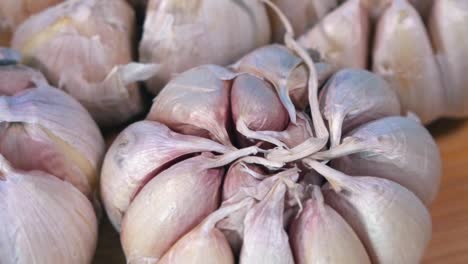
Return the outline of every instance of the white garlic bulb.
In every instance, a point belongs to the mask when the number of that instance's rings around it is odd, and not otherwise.
[[[143,106],[139,89],[133,82],[150,78],[158,69],[157,65],[132,63],[132,58],[134,31],[134,12],[125,0],[69,0],[44,11],[26,20],[15,32],[12,43],[13,47],[22,53],[24,62],[41,70],[52,84],[70,94],[84,105],[98,123],[103,126],[109,126],[124,122],[142,111]]]
[[[0,208],[1,212],[0,217],[0,262],[5,264],[26,263],[41,263],[60,264],[65,263],[76,264],[91,263],[97,242],[97,220],[91,204],[86,197],[70,184],[59,179],[55,176],[38,171],[25,172],[13,169],[4,158],[0,155]]]
[[[158,93],[174,74],[180,73],[201,64],[210,64],[227,65],[232,63],[244,54],[260,46],[267,44],[270,40],[270,26],[266,10],[263,4],[256,0],[233,1],[229,0],[203,0],[199,1],[171,0],[149,0],[142,39],[139,49],[140,61],[161,64],[161,69],[151,80],[147,82],[149,90],[153,93]]]

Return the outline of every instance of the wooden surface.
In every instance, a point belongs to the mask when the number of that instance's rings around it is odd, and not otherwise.
[[[423,261],[424,264],[468,264],[468,121],[463,122],[457,121],[450,121],[444,120],[430,126],[430,131],[435,137],[440,148],[443,160],[444,170],[444,175],[442,179],[440,192],[438,197],[432,206],[431,211],[433,222],[433,236]],[[94,264],[125,263],[125,259],[121,250],[118,235],[113,229],[108,221],[105,218],[102,222],[100,232],[100,239]]]

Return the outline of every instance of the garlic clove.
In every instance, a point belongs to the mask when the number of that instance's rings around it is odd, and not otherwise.
[[[284,202],[286,191],[286,185],[280,180],[270,191],[265,198],[248,211],[244,221],[244,238],[240,256],[240,263],[247,264],[252,263],[259,264],[257,263],[281,264],[294,263],[292,252],[288,240],[288,236],[284,228]]]
[[[361,0],[361,1],[366,7],[369,11],[373,19],[378,19],[392,3],[392,0]],[[414,7],[420,13],[423,18],[427,17],[433,4],[433,0],[409,0],[409,1]]]
[[[157,262],[172,245],[185,234],[201,222],[204,218],[218,207],[223,171],[221,167],[241,157],[256,154],[259,149],[250,147],[215,157],[211,154],[207,153],[180,162],[165,170],[150,180],[136,196],[125,213],[122,223],[121,237],[122,247],[129,263],[138,263],[142,261],[152,261]]]
[[[443,111],[443,106],[444,92],[442,86],[441,79],[437,67],[433,51],[424,24],[416,10],[405,0],[395,0],[378,21],[377,34],[374,41],[373,60],[373,71],[388,81],[390,85],[398,94],[402,107],[404,113],[412,111],[418,115],[425,124],[430,122],[439,117]]]
[[[198,152],[211,151],[221,153],[226,153],[232,150],[227,147],[210,140],[193,136],[179,134],[172,131],[164,125],[157,122],[149,121],[141,121],[133,124],[123,130],[115,140],[107,152],[104,161],[101,173],[101,196],[109,218],[115,228],[119,231],[123,215],[128,208],[132,200],[144,186],[148,182],[159,173],[174,163],[190,154]]]
[[[337,0],[304,0],[296,1],[294,5],[291,5],[289,1],[283,0],[273,0],[272,2],[281,10],[290,21],[294,32],[299,35],[303,34],[307,29],[316,23],[329,12],[329,11],[337,6]],[[273,38],[275,42],[283,42],[285,31],[284,27],[280,19],[273,12],[269,12],[271,24],[273,32]]]
[[[183,264],[187,263],[200,264],[235,264],[234,257],[228,242],[221,231],[214,226],[222,219],[237,211],[247,207],[248,208],[254,204],[254,200],[251,198],[246,198],[244,200],[226,207],[221,208],[211,214],[200,224],[180,239],[162,258],[158,263],[162,264],[166,264],[170,263],[175,264],[179,263]]]
[[[253,187],[259,184],[266,177],[265,172],[262,167],[254,164],[248,164],[244,163],[241,159],[230,166],[225,176],[223,185],[222,200],[225,201],[231,198],[240,191],[243,187]]]
[[[345,220],[332,208],[325,203],[319,186],[313,186],[312,198],[304,202],[304,209],[298,217],[292,223],[289,233],[296,264],[327,263],[341,263],[370,264],[370,260],[365,248],[353,230]]]
[[[465,37],[468,33],[468,1],[455,1],[451,0],[445,1],[436,0],[433,7],[429,25],[431,35],[444,86],[445,96],[445,115],[453,117],[462,117],[468,115],[468,92],[466,88],[468,85],[468,77],[465,70],[468,69],[468,41]]]
[[[366,68],[368,57],[367,58],[369,35],[369,15],[360,0],[349,0],[324,17],[321,21],[305,34],[299,38],[298,42],[302,46],[309,49],[314,49],[318,51],[325,62],[329,63],[337,68]]]
[[[40,72],[28,67],[22,65],[0,65],[0,95],[12,96],[20,92],[29,88],[34,88],[37,86],[41,86],[48,85],[46,80],[44,76]],[[8,58],[7,60],[2,60],[5,62],[9,62]],[[11,55],[5,54],[6,57]]]
[[[48,86],[42,85],[37,88],[27,89],[13,96],[0,96],[0,103],[0,152],[16,166],[21,169],[41,169],[71,183],[86,195],[91,198],[97,185],[97,174],[101,163],[101,159],[104,154],[104,141],[98,128],[86,110],[75,100],[63,92]]]
[[[331,138],[331,146],[334,147],[340,143],[342,133],[346,133],[360,125],[384,117],[398,115],[400,114],[400,105],[397,96],[385,80],[378,76],[365,70],[351,69],[346,69],[338,72],[329,80],[320,94],[320,103],[321,111],[324,117],[328,122]]]
[[[278,97],[270,85],[261,79],[249,74],[242,74],[234,79],[231,90],[231,105],[233,122],[236,124],[236,128],[239,133],[238,140],[241,146],[252,145],[252,140],[259,140],[271,143],[278,146],[286,146],[275,138],[256,132],[259,131],[281,131],[285,129],[288,124],[288,114],[286,110],[282,105]]]
[[[357,177],[351,177],[315,161],[307,163],[330,181],[324,188],[325,201],[347,221],[357,234],[365,246],[373,263],[397,263],[406,264],[419,263],[431,237],[431,219],[428,210],[414,194],[400,185],[392,181],[380,178],[363,176]]]
[[[442,173],[440,152],[434,140],[428,131],[419,123],[410,118],[400,117],[387,117],[366,124],[349,133],[344,139],[342,144],[323,153],[316,153],[315,158],[336,159],[331,162],[335,168],[350,175],[371,175],[388,179],[396,182],[415,193],[426,205],[430,205],[438,193]]]
[[[174,75],[188,70],[199,65],[206,64],[228,65],[236,60],[246,53],[269,42],[271,35],[269,22],[266,10],[262,3],[255,1],[245,1],[239,2],[226,0],[212,1],[197,1],[196,3],[176,2],[168,0],[150,0],[148,6],[143,31],[143,35],[139,48],[139,55],[141,62],[161,63],[161,70],[147,84],[150,91],[155,94],[159,92]],[[218,17],[223,17],[222,21]]]
[[[125,122],[139,113],[144,109],[140,92],[134,81],[148,78],[159,69],[156,65],[145,65],[131,64],[133,47],[132,43],[134,35],[134,12],[125,1],[72,0],[64,2],[46,10],[28,19],[15,31],[12,46],[23,53],[23,62],[36,67],[44,73],[51,84],[69,93],[84,105],[98,123],[102,126],[110,126]]]
[[[62,263],[91,263],[97,243],[97,233],[98,223],[92,206],[85,196],[70,184],[62,181],[52,175],[38,171],[25,172],[14,170],[1,156],[0,165],[0,211],[0,258],[2,263],[34,263],[38,262],[55,264]]]
[[[239,72],[246,72],[255,75],[268,81],[274,86],[283,105],[288,112],[290,120],[294,123],[296,122],[295,109],[296,102],[293,102],[290,93],[294,93],[297,89],[307,91],[307,71],[300,58],[295,55],[288,49],[284,46],[275,44],[259,48],[246,55],[237,62],[232,68]],[[301,102],[300,106],[305,107],[305,104]]]
[[[219,142],[228,146],[232,146],[227,130],[227,126],[230,119],[229,99],[230,89],[230,81],[237,75],[219,66],[211,65],[203,65],[184,72],[169,82],[154,100],[152,107],[147,117],[148,120],[157,121],[166,125],[171,129],[180,133],[214,139]]]

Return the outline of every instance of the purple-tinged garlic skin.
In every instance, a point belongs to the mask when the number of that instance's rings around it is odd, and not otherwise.
[[[231,149],[208,139],[192,136],[179,134],[172,131],[164,125],[153,121],[141,121],[133,124],[128,127],[120,133],[111,146],[106,154],[101,173],[101,182],[100,184],[101,196],[109,218],[116,229],[120,231],[121,220],[132,200],[138,192],[148,182],[160,172],[175,161],[180,158],[186,155],[198,152],[211,151],[221,153],[228,153]]]
[[[57,5],[29,18],[16,30],[12,42],[12,47],[20,51],[23,56],[23,62],[37,68],[43,72],[52,85],[65,91],[81,102],[101,126],[109,126],[119,124],[126,121],[143,110],[142,98],[138,86],[133,82],[150,77],[157,68],[153,65],[144,65],[132,63],[132,44],[134,36],[134,12],[125,0],[70,0]]]
[[[338,212],[354,230],[364,245],[373,263],[391,264],[396,263],[411,264],[420,262],[431,237],[431,217],[423,203],[412,192],[400,185],[390,180],[374,177],[361,176],[357,177],[352,177],[316,162],[312,167],[329,180],[329,184],[324,187],[325,202]]]
[[[268,140],[260,137],[256,137],[256,131],[281,131],[285,129],[289,122],[287,110],[282,105],[277,95],[268,82],[249,74],[241,74],[234,79],[231,90],[231,100],[232,118],[237,130],[239,133],[237,139],[241,146],[253,145],[252,139],[260,139],[268,142]]]
[[[92,206],[89,200],[72,185],[59,179],[52,175],[37,171],[26,172],[13,170],[2,158],[0,184],[0,240],[0,261],[5,264],[26,263],[43,263],[58,264],[65,263],[76,264],[91,263],[97,243],[98,223]]]
[[[345,220],[332,208],[324,202],[320,187],[314,186],[312,197],[304,202],[304,208],[300,215],[293,221],[289,232],[291,244],[295,259],[295,264],[343,263],[356,264],[370,264],[370,260],[365,248],[353,230]]]
[[[161,68],[154,78],[150,79],[147,83],[149,90],[156,95],[174,75],[188,70],[193,67],[204,64],[215,64],[224,66],[232,63],[246,53],[258,47],[265,45],[270,41],[271,33],[269,22],[265,6],[259,1],[202,0],[194,1],[176,0],[149,0],[142,38],[139,48],[140,61],[161,64]]]
[[[228,146],[232,146],[228,133],[227,126],[230,121],[230,87],[231,81],[236,75],[236,74],[222,67],[213,65],[204,65],[189,70],[179,75],[168,83],[153,101],[152,107],[146,119],[159,122],[164,124],[174,131],[185,134],[203,137],[210,138]]]
[[[246,55],[237,62],[233,67],[236,71],[249,73],[255,75],[268,81],[273,85],[283,105],[288,112],[291,121],[295,124],[295,108],[305,108],[307,104],[307,96],[300,97],[293,94],[302,94],[307,91],[307,70],[301,59],[284,46],[275,44],[259,48]],[[300,101],[292,101],[294,97]]]
[[[145,260],[157,262],[176,241],[197,225],[209,214],[219,206],[219,190],[224,170],[218,168],[205,170],[199,166],[206,157],[198,156],[178,163],[162,172],[145,185],[131,203],[123,218],[121,234],[121,241],[128,263],[140,263]]]
[[[342,145],[349,144],[351,154],[332,161],[334,168],[351,175],[370,175],[395,181],[415,193],[426,205],[430,205],[438,193],[442,173],[440,152],[434,140],[428,131],[419,123],[411,118],[399,117],[387,117],[366,124],[347,134]]]
[[[286,187],[284,183],[280,181],[268,192],[264,199],[248,211],[244,221],[244,238],[240,256],[240,263],[247,264],[260,264],[264,263],[273,264],[293,264],[294,262],[292,251],[290,247],[287,234],[284,228],[284,210]]]
[[[340,143],[341,135],[348,132],[360,125],[383,117],[392,116],[396,116],[400,114],[400,104],[397,95],[390,87],[388,83],[379,76],[365,70],[353,69],[345,69],[338,72],[328,81],[326,85],[321,91],[319,100],[321,111],[324,117],[328,121],[331,138],[331,145],[335,146]]]
[[[27,170],[42,170],[68,182],[69,182],[91,199],[98,184],[98,175],[105,148],[103,138],[96,124],[87,111],[75,100],[65,93],[46,84],[39,84],[38,88],[29,88],[10,96],[4,95],[0,97],[0,152],[17,168]]]
[[[37,86],[41,86],[48,85],[46,80],[42,73],[29,67],[22,65],[0,65],[0,96],[13,96],[18,93],[29,88],[34,88]]]
[[[428,35],[425,27],[421,18],[415,9],[405,0],[395,0],[380,18],[377,27],[377,33],[374,41],[373,60],[373,71],[377,74],[382,76],[398,94],[402,108],[403,113],[411,111],[418,115],[424,124],[429,123],[442,115],[443,111],[444,92],[438,68]]]
[[[467,72],[468,66],[468,30],[468,1],[464,0],[436,0],[430,18],[429,27],[436,56],[442,78],[445,95],[444,115],[452,117],[466,117],[468,114],[468,76]]]
[[[235,264],[235,258],[227,239],[219,229],[215,227],[216,223],[238,211],[245,208],[249,208],[254,204],[254,200],[251,198],[246,198],[246,199],[228,206],[219,208],[218,210],[212,213],[207,217],[200,224],[177,241],[165,255],[161,259],[158,263],[161,264],[184,264],[188,263],[197,264]]]
[[[237,194],[242,188],[247,187],[255,187],[263,180],[253,176],[259,175],[265,177],[262,167],[254,164],[244,164],[241,160],[231,165],[225,176],[223,185],[222,200],[225,201],[231,198]]]
[[[366,68],[368,57],[369,27],[370,21],[368,12],[360,0],[349,0],[344,3],[328,14],[317,24],[302,36],[298,40],[301,46],[311,49],[317,50],[320,54],[322,59],[326,62],[337,68]]]
[[[331,10],[337,6],[337,0],[296,0],[293,5],[289,0],[273,0],[272,2],[280,9],[289,20],[292,26],[294,33],[301,36],[306,30],[315,24]],[[276,42],[282,43],[284,40],[285,29],[281,21],[275,13],[268,9],[270,18],[273,36],[273,40]]]

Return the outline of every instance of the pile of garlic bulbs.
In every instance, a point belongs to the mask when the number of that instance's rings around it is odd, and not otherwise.
[[[285,47],[277,44],[259,48],[246,55],[228,68],[214,65],[202,65],[186,71],[173,78],[155,98],[146,120],[137,122],[125,128],[112,144],[105,156],[101,177],[101,192],[104,206],[111,221],[120,234],[122,246],[128,263],[396,263],[411,264],[420,262],[431,236],[431,219],[427,208],[437,195],[441,173],[441,162],[438,148],[430,134],[414,115],[401,116],[399,99],[388,83],[379,76],[365,70],[345,69],[332,74],[323,63],[313,63],[307,52],[298,45],[286,23]]]
[[[0,215],[0,263],[90,263],[93,257],[97,241],[97,218],[93,206],[99,211],[99,203],[97,199],[98,176],[102,157],[105,151],[103,138],[96,124],[86,110],[74,99],[65,93],[49,85],[40,72],[22,65],[14,64],[18,58],[17,54],[7,49],[0,49],[0,207],[2,211]]]
[[[412,111],[426,124],[440,117],[466,117],[468,113],[468,78],[465,74],[468,64],[468,0],[347,0],[327,15],[298,40],[304,47],[318,50],[325,60],[338,68],[350,67],[363,69],[368,68],[385,79],[397,93],[402,105],[402,111]]]

